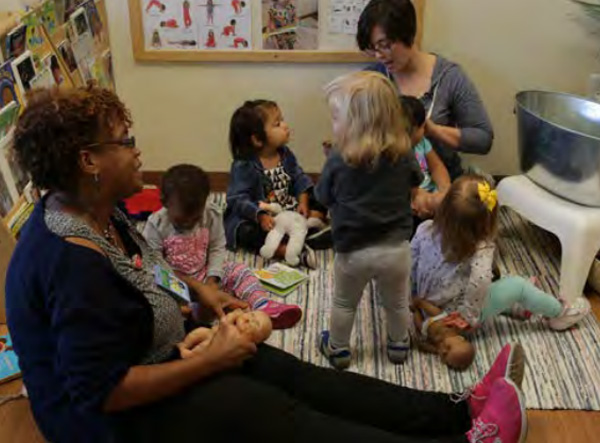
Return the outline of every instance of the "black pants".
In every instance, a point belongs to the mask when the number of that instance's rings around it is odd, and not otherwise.
[[[366,442],[371,443],[398,442],[467,442],[465,435],[471,423],[466,402],[453,403],[448,395],[413,390],[355,374],[322,368],[302,362],[293,356],[274,348],[262,344],[257,355],[238,370],[227,372],[201,382],[189,388],[179,395],[147,407],[139,408],[120,417],[118,427],[123,441],[159,442],[311,442]]]
[[[267,232],[263,231],[259,224],[249,221],[243,221],[238,227],[236,233],[236,241],[237,247],[255,254],[258,254],[265,242],[267,236]]]

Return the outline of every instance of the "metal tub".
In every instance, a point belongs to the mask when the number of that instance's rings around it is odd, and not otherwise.
[[[600,104],[583,98],[568,94],[538,91],[523,91],[516,95],[516,111],[518,124],[520,165],[523,173],[540,186],[555,194],[573,202],[589,206],[600,207]]]

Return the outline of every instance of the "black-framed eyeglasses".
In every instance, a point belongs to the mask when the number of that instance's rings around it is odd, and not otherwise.
[[[131,136],[123,139],[117,140],[112,140],[101,142],[90,144],[84,147],[91,148],[98,147],[108,145],[118,145],[132,149],[136,147],[136,140],[135,136]]]
[[[394,46],[394,41],[387,39],[382,39],[375,43],[375,44],[368,48],[366,52],[372,55],[375,55],[376,53],[383,54],[387,54],[391,51],[393,44]]]

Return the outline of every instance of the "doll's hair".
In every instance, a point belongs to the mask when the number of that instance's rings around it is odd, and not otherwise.
[[[381,74],[373,72],[361,71],[339,77],[325,87],[325,91],[331,111],[337,114],[337,118],[342,128],[341,133],[336,141],[340,152],[346,163],[355,166],[375,164],[380,156],[384,155],[392,161],[396,161],[400,157],[410,152],[411,148],[411,142],[408,132],[409,124],[398,99],[397,91],[391,81]]]
[[[422,127],[425,123],[426,119],[426,113],[425,108],[421,101],[417,98],[412,96],[401,96],[401,104],[404,112],[407,118],[411,125],[413,131],[418,128]]]
[[[189,215],[197,212],[203,209],[210,192],[210,184],[208,176],[204,170],[199,167],[188,164],[182,164],[171,167],[167,171],[162,178],[161,191],[161,200],[164,206],[171,202],[176,201],[183,212]]]
[[[255,137],[259,142],[264,143],[268,140],[265,128],[269,115],[278,108],[277,102],[261,99],[257,100],[247,101],[239,108],[234,113],[231,119],[229,137],[230,147],[232,155],[235,160],[247,160],[253,158],[256,150],[252,138]]]
[[[493,191],[493,187],[484,177],[473,174],[468,174],[460,177],[453,183],[435,214],[434,223],[435,234],[441,236],[441,247],[446,261],[453,263],[459,263],[473,256],[481,242],[494,240],[497,232],[497,214],[498,208],[495,204],[491,210],[481,198],[478,189],[480,184],[487,185]]]
[[[453,347],[452,351],[447,353],[444,360],[447,365],[456,370],[462,371],[467,369],[472,363],[474,359],[475,355],[475,349],[471,343],[464,338],[464,343],[458,346]]]

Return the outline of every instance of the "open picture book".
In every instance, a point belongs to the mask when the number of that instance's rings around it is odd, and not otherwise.
[[[276,295],[285,296],[296,290],[298,287],[308,279],[308,275],[298,270],[281,263],[274,263],[266,268],[260,269],[255,271],[255,274],[266,290]]]

